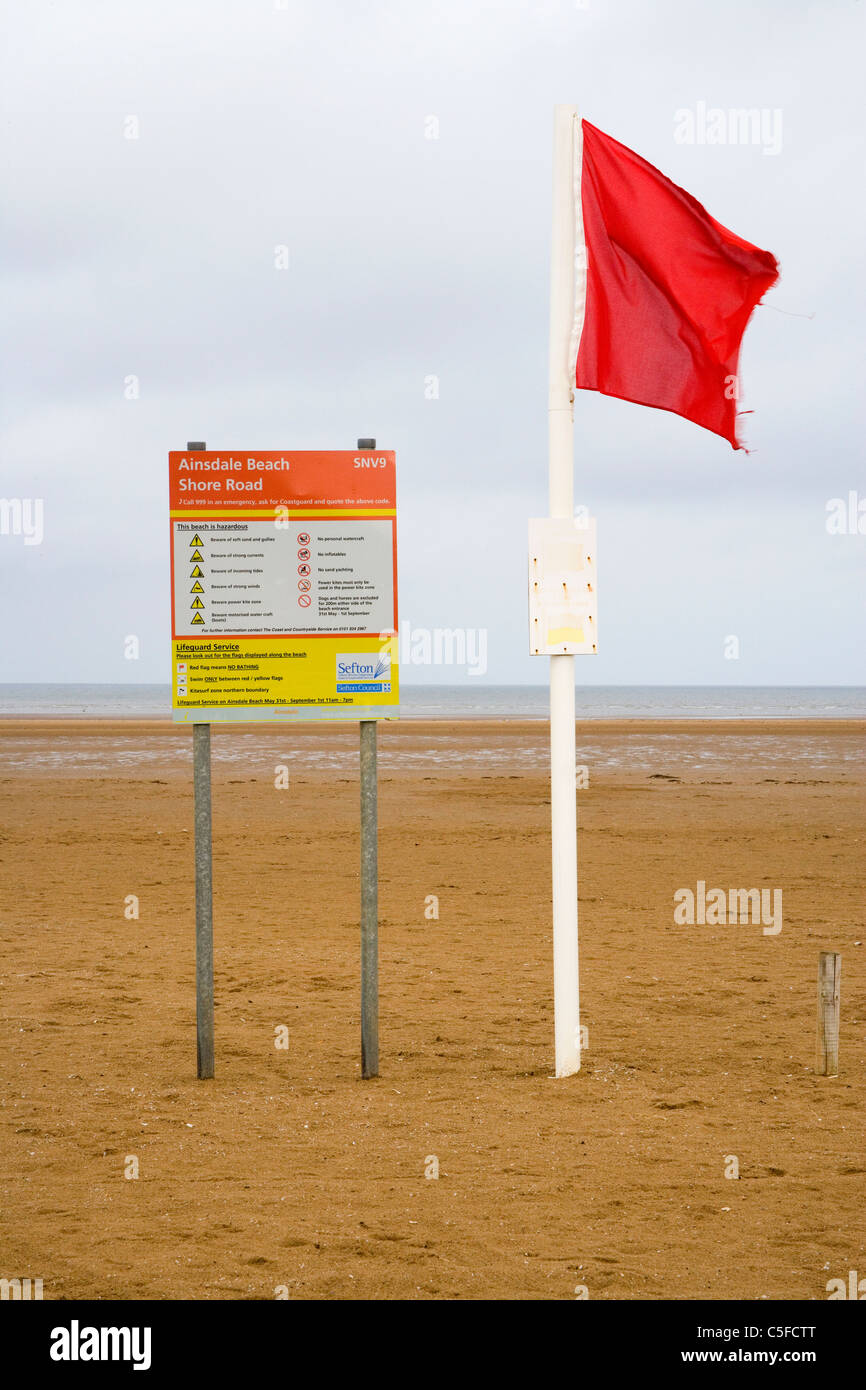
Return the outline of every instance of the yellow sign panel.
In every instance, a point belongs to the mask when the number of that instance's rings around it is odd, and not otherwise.
[[[289,648],[284,641],[238,642],[184,641],[175,642],[175,706],[188,702],[201,709],[231,711],[241,705],[252,712],[301,705],[311,710],[345,712],[348,704],[353,718],[358,718],[357,703],[376,703],[384,714],[393,714],[393,706],[397,701],[397,667],[379,639],[341,639],[340,646],[352,649],[335,653],[333,638],[294,640]],[[350,684],[354,687],[347,698],[336,699],[336,686]]]

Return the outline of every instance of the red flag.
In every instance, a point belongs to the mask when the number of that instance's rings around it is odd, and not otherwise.
[[[737,370],[741,339],[755,305],[779,277],[776,257],[740,238],[712,218],[698,201],[636,154],[583,119],[581,173],[577,225],[576,387],[675,412],[726,438],[736,450]],[[580,209],[585,241],[585,260],[580,255]],[[586,266],[585,296],[581,265]]]

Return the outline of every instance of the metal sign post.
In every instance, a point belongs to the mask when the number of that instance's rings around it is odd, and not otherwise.
[[[361,890],[361,1071],[363,1080],[379,1075],[378,934],[377,760],[377,721],[361,719],[359,723],[360,730]],[[376,446],[376,439],[364,438],[357,441],[359,450],[373,450]]]
[[[361,882],[361,1066],[363,1079],[379,1075],[378,1018],[378,897],[377,838],[377,721],[365,720],[360,723]]]
[[[193,738],[194,828],[195,844],[197,1075],[199,1079],[212,1079],[214,1075],[214,992],[212,890],[211,741],[210,723],[193,723]],[[205,442],[191,442],[186,446],[189,452],[206,451]]]

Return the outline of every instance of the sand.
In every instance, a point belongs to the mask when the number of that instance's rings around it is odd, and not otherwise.
[[[392,723],[380,730],[381,1077],[364,1083],[359,1070],[357,729],[300,726],[214,732],[214,798],[217,1078],[195,1081],[191,731],[129,720],[4,720],[0,726],[0,1276],[42,1277],[45,1298],[274,1298],[485,1298],[626,1299],[825,1299],[828,1280],[866,1272],[866,925],[864,921],[864,732],[858,721],[586,723],[577,737],[590,784],[579,791],[582,1013],[590,1038],[579,1076],[552,1080],[552,1003],[546,726],[539,722]],[[673,893],[701,879],[709,886],[782,888],[783,930],[771,937],[757,924],[674,926]],[[818,950],[842,951],[841,1072],[836,1079],[814,1074]],[[276,766],[289,768],[289,789],[274,787]],[[139,898],[138,920],[123,916],[129,894]],[[288,1029],[288,1049],[274,1047],[277,1028]],[[439,920],[424,916],[435,894]]]

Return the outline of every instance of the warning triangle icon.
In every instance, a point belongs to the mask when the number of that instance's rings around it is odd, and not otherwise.
[[[197,579],[202,578],[204,573],[197,564],[191,573],[191,577]]]
[[[193,625],[198,624],[204,624],[204,619],[200,613],[196,613],[191,621]]]
[[[204,592],[203,588],[197,580],[191,588],[190,592],[193,593],[199,593],[199,594]]]
[[[193,554],[190,558],[190,562],[201,561],[204,559],[200,551],[196,549]]]
[[[190,546],[199,546],[203,544],[202,540],[197,533],[190,542]]]
[[[196,597],[193,601],[191,605],[191,609],[203,609],[204,605],[200,598]]]

